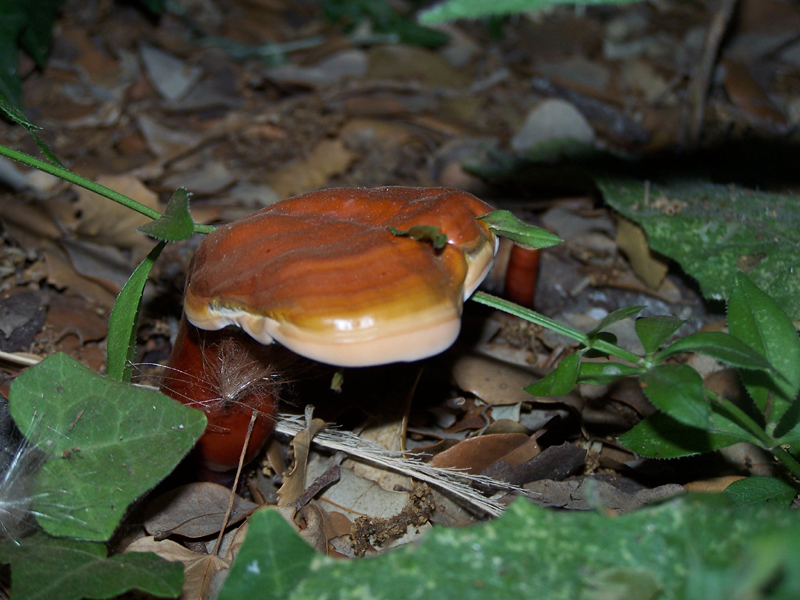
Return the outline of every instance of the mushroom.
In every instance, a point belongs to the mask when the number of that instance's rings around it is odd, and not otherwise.
[[[184,303],[183,331],[173,351],[163,391],[186,402],[187,393],[173,394],[169,388],[187,388],[179,379],[210,380],[208,367],[222,362],[213,356],[210,361],[182,359],[185,348],[200,347],[207,332],[235,325],[263,344],[278,342],[299,355],[335,366],[358,367],[419,360],[442,352],[454,342],[460,330],[460,318],[464,300],[471,295],[491,268],[496,250],[496,237],[479,218],[493,208],[464,191],[448,188],[385,187],[372,189],[339,188],[312,192],[277,203],[216,230],[199,245],[190,268]],[[230,427],[229,441],[240,450],[244,440]],[[274,408],[254,407],[270,422],[274,413]],[[205,456],[200,440],[202,459],[218,468],[222,461]],[[208,413],[212,405],[205,400],[196,403]],[[245,352],[254,357],[254,350],[248,347]]]

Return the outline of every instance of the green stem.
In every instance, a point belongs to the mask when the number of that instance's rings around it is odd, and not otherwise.
[[[778,445],[770,450],[775,457],[779,460],[794,477],[797,481],[800,481],[800,464],[793,455],[792,455],[783,448]]]
[[[572,327],[549,318],[536,312],[501,298],[479,291],[470,298],[474,301],[508,313],[534,323],[570,338],[589,348],[613,355],[643,368],[648,366],[644,359],[632,353],[606,341],[598,339],[591,339],[584,333]]]
[[[4,156],[84,188],[125,206],[143,215],[155,220],[161,217],[161,213],[111,189],[82,177],[68,170],[59,167],[50,163],[33,157],[25,153],[0,145],[0,155]],[[194,224],[194,232],[207,234],[213,231],[215,227],[204,225]]]
[[[725,400],[707,388],[705,388],[705,392],[710,399],[715,402],[732,417],[735,422],[754,436],[758,440],[761,447],[770,452],[778,459],[797,481],[800,481],[800,463],[788,452],[780,446],[775,444],[775,440],[748,414],[735,404],[729,400]]]

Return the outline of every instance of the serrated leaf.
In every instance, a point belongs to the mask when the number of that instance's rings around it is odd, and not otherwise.
[[[701,497],[683,497],[664,504],[613,517],[598,511],[552,511],[519,499],[499,519],[466,528],[435,527],[419,542],[364,560],[341,560],[296,550],[299,537],[274,510],[261,513],[268,526],[250,530],[220,595],[220,600],[244,598],[302,600],[370,598],[374,600],[397,600],[413,598],[457,598],[463,600],[534,598],[538,600],[572,600],[593,598],[600,582],[646,583],[647,589],[658,588],[660,600],[726,600],[737,587],[726,588],[723,595],[704,595],[705,578],[722,566],[737,569],[731,585],[742,583],[737,577],[751,578],[752,555],[756,549],[787,569],[800,568],[800,556],[795,555],[796,544],[787,547],[771,542],[776,531],[791,539],[800,538],[800,514],[763,507],[738,508],[708,495]],[[789,598],[780,578],[774,579],[782,598]],[[687,578],[686,573],[699,569],[699,578]],[[626,595],[615,600],[641,597]]]
[[[172,195],[167,205],[163,216],[137,228],[137,231],[163,241],[178,241],[189,238],[194,232],[194,223],[189,211],[189,202],[191,195],[185,188],[179,188]]]
[[[153,248],[145,259],[136,268],[120,292],[114,304],[109,320],[109,329],[107,339],[107,374],[109,378],[124,382],[130,382],[132,374],[132,362],[135,355],[138,324],[142,294],[152,267],[166,244],[163,240]]]
[[[748,477],[730,484],[723,492],[730,497],[734,505],[740,506],[755,505],[770,503],[786,508],[798,493],[798,489],[781,479],[770,477]]]
[[[442,249],[447,243],[448,239],[446,234],[441,231],[438,227],[431,225],[415,225],[405,230],[401,230],[391,226],[387,227],[389,232],[396,236],[403,237],[409,237],[417,241],[426,242],[430,242],[435,249]]]
[[[790,319],[775,301],[757,287],[749,277],[740,272],[736,278],[733,292],[728,305],[728,328],[732,334],[754,349],[774,368],[775,372],[741,372],[741,378],[748,392],[760,410],[765,413],[767,423],[777,423],[793,403],[800,387],[800,339]],[[791,420],[780,423],[775,432],[776,436],[781,436],[797,425],[797,411],[793,411]]]
[[[590,338],[595,336],[600,332],[611,325],[641,312],[646,307],[636,305],[638,306],[631,306],[623,307],[612,312],[607,315],[589,332],[587,334]]]
[[[554,6],[568,4],[576,5],[621,4],[633,2],[637,0],[496,0],[489,2],[482,0],[447,0],[421,12],[418,17],[421,22],[428,25],[459,19],[475,19],[479,18],[531,12],[545,9]]]
[[[105,544],[52,538],[40,533],[34,536],[16,541],[7,540],[0,545],[0,562],[12,564],[12,597],[16,600],[80,600],[84,598],[113,598],[132,590],[139,590],[155,596],[175,598],[181,594],[183,581],[183,566],[179,563],[169,562],[151,553],[131,553],[107,557]]]
[[[581,353],[577,352],[562,359],[557,368],[540,380],[524,388],[526,392],[534,396],[558,396],[567,394],[574,388],[576,384],[580,366]]]
[[[640,375],[644,370],[643,368],[631,365],[611,361],[593,362],[583,361],[580,365],[580,369],[577,382],[592,385],[605,385],[624,377],[636,375]]]
[[[721,414],[712,406],[709,431],[687,426],[662,412],[658,412],[643,420],[626,433],[618,437],[618,441],[628,449],[645,458],[667,459],[676,458],[715,451],[743,441],[759,444],[758,439],[731,420],[725,415]]]
[[[99,541],[108,539],[131,503],[162,480],[188,452],[205,429],[206,420],[202,412],[187,407],[158,392],[103,378],[66,355],[60,353],[51,356],[23,373],[12,384],[9,398],[11,414],[19,429],[28,440],[49,456],[33,485],[33,509],[42,528],[52,535]]]
[[[678,340],[657,354],[655,358],[659,362],[673,355],[686,352],[691,352],[706,355],[728,364],[744,369],[772,370],[770,363],[757,351],[749,346],[736,336],[722,332],[697,332]]]
[[[261,600],[282,599],[287,597],[307,574],[311,567],[311,563],[318,555],[295,531],[276,510],[263,508],[254,513],[251,517],[246,538],[231,569],[230,573],[219,595],[217,600],[238,600],[244,598],[257,598]],[[263,540],[280,540],[275,544],[265,544]]]
[[[656,352],[666,340],[676,332],[686,321],[670,315],[664,315],[660,316],[642,317],[635,320],[635,329],[647,355]]]
[[[550,247],[558,244],[563,241],[560,237],[544,229],[524,223],[508,210],[496,210],[477,218],[485,223],[495,234],[509,239],[521,247],[531,249],[538,249]]]
[[[606,201],[623,215],[639,224],[646,232],[652,249],[677,261],[686,272],[697,280],[705,297],[727,299],[732,294],[737,273],[745,269],[753,282],[777,302],[792,320],[800,320],[800,279],[797,275],[797,249],[800,244],[800,196],[756,192],[727,185],[716,185],[704,182],[686,181],[665,185],[651,183],[647,193],[645,182],[622,179],[598,179],[598,184]]]
[[[705,397],[702,377],[693,369],[686,365],[659,365],[641,375],[640,378],[643,391],[650,402],[672,418],[686,425],[706,431],[710,425],[710,405]]]

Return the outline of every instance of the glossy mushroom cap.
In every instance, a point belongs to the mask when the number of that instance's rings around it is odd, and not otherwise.
[[[460,189],[387,187],[374,189],[340,188],[313,192],[279,202],[213,232],[199,245],[190,272],[184,307],[187,318],[199,328],[213,330],[236,324],[264,345],[276,340],[296,353],[321,362],[339,366],[364,366],[423,359],[447,349],[458,335],[463,301],[474,291],[492,267],[497,239],[484,223],[475,218],[492,211],[492,207]],[[429,242],[392,234],[387,227],[405,231],[416,225],[433,225],[447,236],[447,244],[438,250]]]

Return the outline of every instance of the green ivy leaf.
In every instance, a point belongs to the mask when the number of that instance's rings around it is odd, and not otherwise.
[[[577,352],[561,360],[557,368],[540,380],[524,388],[526,392],[534,396],[560,396],[569,393],[576,386],[580,366],[581,352]]]
[[[710,406],[705,397],[702,377],[693,369],[686,365],[659,365],[641,375],[640,379],[644,393],[650,402],[672,418],[686,425],[706,431],[710,425]]]
[[[395,236],[405,237],[409,237],[417,241],[426,242],[430,242],[433,246],[437,250],[445,247],[448,241],[448,236],[437,227],[432,225],[414,225],[408,229],[402,230],[390,226],[386,229]]]
[[[107,340],[107,374],[109,378],[119,381],[127,382],[131,381],[132,371],[131,364],[135,355],[138,324],[142,294],[152,267],[166,244],[163,240],[153,248],[148,255],[135,270],[121,290],[116,300],[109,319],[109,330]]]
[[[687,496],[652,507],[613,517],[601,511],[552,511],[519,499],[499,519],[462,528],[435,527],[417,544],[410,544],[365,560],[342,560],[315,554],[304,548],[298,534],[272,509],[254,514],[255,529],[250,529],[221,592],[220,600],[247,598],[293,600],[350,599],[396,600],[414,598],[458,598],[464,600],[492,600],[500,598],[536,598],[540,600],[596,600],[600,598],[650,600],[655,589],[662,600],[727,600],[735,597],[741,586],[752,579],[754,567],[762,571],[761,557],[768,557],[771,590],[777,590],[774,600],[791,597],[800,567],[799,543],[785,545],[781,542],[800,539],[800,517],[796,512],[765,507],[734,507],[716,495],[699,497]],[[721,568],[732,568],[734,578],[719,593],[707,594],[707,587]],[[601,591],[623,590],[624,596],[598,596]],[[746,597],[768,599],[754,594]],[[643,588],[652,594],[642,596]]]
[[[102,543],[57,539],[39,533],[34,536],[16,541],[7,540],[0,545],[0,562],[12,564],[12,595],[15,600],[80,600],[84,598],[113,598],[132,590],[138,590],[154,596],[176,598],[181,594],[183,581],[183,565],[175,562],[169,562],[151,553],[129,553],[108,557],[106,547]]]
[[[22,434],[49,457],[35,478],[33,493],[33,511],[44,530],[52,535],[97,541],[108,540],[130,504],[162,480],[189,451],[205,429],[206,419],[202,412],[187,407],[156,391],[103,378],[65,354],[57,353],[27,370],[12,383],[9,399],[11,414]]]
[[[597,336],[598,333],[613,324],[635,315],[645,308],[644,306],[627,306],[614,311],[605,316],[591,331],[587,333],[587,336],[591,338]]]
[[[729,496],[735,505],[739,506],[756,505],[770,503],[786,508],[798,493],[798,489],[781,479],[770,477],[747,477],[731,484],[725,489],[724,493]]]
[[[287,598],[298,584],[309,572],[312,561],[319,556],[295,531],[278,512],[270,508],[262,508],[255,512],[251,517],[246,538],[236,558],[226,582],[219,595],[217,600],[239,600],[245,598],[257,598],[261,600],[282,599]],[[265,543],[265,540],[275,540],[277,543]]]
[[[662,412],[658,412],[643,420],[626,433],[618,437],[618,441],[625,447],[639,455],[647,458],[664,459],[676,458],[715,451],[743,441],[759,444],[759,440],[724,415],[719,413],[712,404],[711,423],[707,430],[687,426]]]
[[[604,385],[612,382],[624,377],[638,375],[644,372],[644,368],[612,361],[592,362],[584,361],[580,363],[580,369],[577,382],[593,385]]]
[[[477,218],[486,223],[488,227],[498,235],[509,239],[519,246],[529,249],[538,249],[550,247],[563,242],[560,237],[544,229],[524,223],[508,210],[496,210]]]
[[[686,321],[670,315],[663,315],[659,316],[642,317],[635,320],[635,330],[647,354],[651,354],[657,351],[665,341],[679,329]]]
[[[744,369],[772,370],[770,363],[758,352],[734,335],[721,332],[697,332],[678,340],[657,354],[655,359],[660,362],[670,356],[681,353],[690,352],[706,355],[728,364]]]
[[[734,288],[728,306],[728,327],[731,333],[752,348],[774,368],[774,372],[758,371],[742,371],[741,378],[748,392],[769,423],[776,424],[787,411],[794,401],[800,387],[800,339],[790,319],[775,301],[763,292],[742,272],[736,276]],[[798,424],[796,411],[791,411],[789,421],[780,423],[775,432],[776,436],[783,435]]]
[[[189,238],[194,232],[194,223],[189,211],[189,202],[191,195],[186,189],[180,188],[173,193],[167,204],[164,215],[153,221],[139,227],[137,231],[163,241],[178,241]]]

